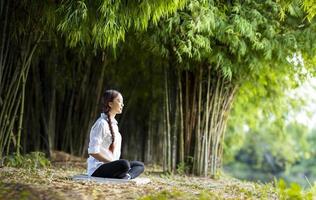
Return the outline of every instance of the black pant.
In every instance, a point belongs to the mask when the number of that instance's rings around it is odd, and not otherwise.
[[[142,162],[136,161],[130,161],[122,159],[111,162],[103,164],[98,168],[95,171],[95,172],[91,175],[95,177],[112,178],[117,178],[121,179],[125,177],[126,177],[127,172],[131,177],[132,179],[138,177],[144,170],[144,165]]]

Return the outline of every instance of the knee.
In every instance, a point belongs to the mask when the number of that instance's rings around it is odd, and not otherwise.
[[[139,167],[139,168],[142,174],[143,171],[144,173],[145,167],[145,166],[143,162],[137,161],[135,162],[137,162],[136,166]]]
[[[130,164],[128,160],[122,159],[121,158],[120,163],[122,167],[123,168],[129,170],[130,168]]]
[[[131,165],[136,166],[140,166],[144,167],[144,163],[139,161],[131,161]]]
[[[140,166],[141,166],[143,170],[141,171],[144,171],[145,167],[144,163],[140,162]]]

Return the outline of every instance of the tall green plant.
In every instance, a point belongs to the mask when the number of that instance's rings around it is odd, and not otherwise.
[[[6,1],[1,4],[1,19],[0,23],[3,28],[1,32],[1,41],[0,46],[1,50],[0,57],[0,106],[1,110],[0,117],[0,159],[4,154],[8,154],[11,150],[10,148],[13,144],[16,152],[20,155],[21,145],[20,141],[21,137],[24,113],[25,91],[25,87],[28,74],[33,56],[38,46],[39,41],[43,35],[42,31],[36,30],[33,16],[25,16],[17,14],[11,10],[23,10],[25,7],[24,2],[20,4],[14,2]],[[27,31],[30,31],[28,27],[24,27],[20,23],[24,23],[22,22],[34,25],[34,34],[26,34]]]
[[[185,139],[184,151],[187,158],[193,156],[193,170],[196,174],[205,175],[209,173],[213,176],[217,176],[217,170],[221,165],[225,127],[231,106],[238,88],[246,84],[251,84],[261,88],[268,88],[266,95],[281,95],[283,90],[277,90],[277,94],[273,89],[276,85],[283,89],[289,83],[297,84],[301,78],[305,77],[304,70],[312,70],[312,65],[308,65],[309,63],[294,65],[287,59],[299,52],[306,58],[315,56],[315,44],[315,23],[305,20],[305,14],[298,5],[292,4],[296,12],[288,12],[283,20],[279,17],[282,7],[275,1],[240,1],[229,3],[225,3],[221,1],[189,1],[185,8],[169,17],[165,18],[158,23],[158,28],[154,27],[141,37],[144,45],[154,52],[169,60],[178,60],[173,65],[173,70],[180,68],[183,72],[180,76],[184,86],[182,90],[183,102],[182,106],[183,110],[184,130],[181,134]]]

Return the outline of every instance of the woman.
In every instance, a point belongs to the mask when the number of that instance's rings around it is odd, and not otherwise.
[[[122,138],[119,131],[115,118],[116,114],[121,114],[124,105],[122,95],[118,91],[114,90],[106,90],[103,96],[102,104],[103,112],[98,120],[94,124],[91,129],[90,134],[90,139],[88,151],[89,157],[87,161],[88,163],[88,167],[87,171],[89,176],[109,178],[131,179],[135,178],[141,174],[144,170],[144,164],[138,161],[132,161],[130,162],[126,160],[120,159],[121,149],[121,144]]]

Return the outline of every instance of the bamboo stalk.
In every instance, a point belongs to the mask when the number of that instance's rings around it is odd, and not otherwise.
[[[14,117],[15,117],[17,112],[18,106],[15,106],[13,113],[12,115],[13,104],[14,106],[14,104],[18,105],[18,103],[20,100],[20,96],[19,96],[17,101],[16,102],[16,98],[18,91],[18,89],[16,89],[12,91],[14,92],[8,91],[8,92],[5,99],[4,106],[3,105],[4,109],[3,112],[1,112],[1,121],[0,119],[2,130],[1,129],[2,136],[1,136],[2,138],[4,134],[7,134],[7,136],[4,136],[5,138],[1,144],[0,148],[5,148],[6,143],[7,144],[9,136],[11,136],[14,122]],[[11,82],[10,85],[11,86],[15,85],[15,81],[13,82]],[[18,79],[17,82],[18,82],[17,85],[19,85],[20,79]],[[1,156],[3,152],[4,151],[1,151]],[[17,71],[15,71],[15,74],[17,74]],[[6,118],[2,118],[4,115],[5,117]]]
[[[89,120],[88,116],[90,116],[94,109],[91,108],[94,107],[90,104],[89,97],[94,96],[98,97],[97,100],[99,100],[98,88],[101,87],[97,84],[99,83],[99,79],[103,74],[96,70],[95,74],[98,74],[97,79],[95,86],[95,90],[93,92],[89,91],[89,87],[87,86],[88,78],[91,72],[95,68],[91,66],[90,62],[87,64],[80,62],[77,69],[76,73],[79,73],[84,70],[85,66],[87,71],[83,74],[83,79],[79,80],[80,84],[79,83],[76,89],[76,90],[80,91],[79,92],[75,98],[76,99],[72,113],[77,113],[82,108],[87,111],[85,115],[72,115],[71,119],[71,122],[75,121],[79,122],[79,124],[77,123],[73,124],[70,129],[70,135],[74,138],[78,129],[84,130],[89,129],[87,123]],[[81,131],[80,130],[79,135],[80,140],[75,140],[73,146],[74,149],[71,149],[71,154],[79,154],[79,152],[82,152],[87,132],[85,131]],[[102,62],[101,68],[101,72],[104,67]],[[75,79],[78,76],[74,76]],[[103,61],[103,57],[101,60]],[[87,67],[84,65],[88,65]],[[97,105],[99,104],[94,104]]]
[[[13,105],[14,100],[15,101],[18,90],[16,89],[18,84],[20,84],[20,80],[18,74],[18,70],[17,68],[14,72],[13,76],[9,84],[6,95],[5,95],[3,107],[2,111],[0,114],[0,123],[2,123],[0,127],[2,127],[4,128],[6,123],[7,123],[5,118],[4,117],[6,116],[8,118],[12,109]],[[0,132],[2,132],[3,130]]]
[[[169,95],[168,78],[167,80],[168,74],[166,70],[166,77],[165,75],[166,83],[166,111],[167,133],[167,160],[168,171],[171,171],[171,145],[170,122],[170,112],[169,99]]]
[[[213,152],[214,157],[213,168],[213,172],[212,176],[215,177],[216,177],[217,168],[218,164],[217,165],[218,160],[218,156],[217,158],[218,152],[218,146],[221,135],[220,125],[222,124],[221,120],[223,112],[219,112],[221,111],[221,104],[220,104],[223,97],[222,96],[223,92],[224,82],[223,78],[220,75],[220,84],[219,95],[219,99],[217,103],[217,116],[216,125],[215,143],[213,144],[214,146],[214,154]]]
[[[8,15],[9,5],[10,1],[6,1],[7,5],[6,3],[4,22],[2,34],[2,39],[0,57],[0,85],[2,85],[2,77],[5,64],[5,62],[7,59],[7,53],[4,53],[4,51],[6,44],[10,42],[6,38],[8,19]],[[2,10],[4,6],[4,2],[1,3],[3,3],[1,7],[1,13],[2,15]],[[1,97],[2,91],[0,87],[0,99]],[[6,52],[8,52],[8,49],[10,48],[6,48]],[[1,107],[1,103],[0,105]],[[6,42],[7,40],[7,43]]]
[[[24,109],[25,93],[25,87],[31,62],[34,53],[37,48],[38,44],[41,39],[43,35],[43,32],[42,32],[36,42],[29,54],[25,60],[25,71],[23,71],[21,72],[22,76],[22,92],[20,112],[18,129],[17,138],[17,150],[16,150],[18,155],[20,154],[21,144],[20,145],[21,137],[22,125],[24,113]],[[30,45],[30,41],[28,44],[28,48],[29,50],[31,43]]]
[[[222,134],[221,131],[222,118],[223,110],[221,113],[222,99],[223,101],[224,85],[225,81],[223,77],[221,75],[219,79],[220,81],[220,87],[218,95],[219,95],[217,103],[216,127],[215,130],[216,132],[213,145],[214,145],[214,152],[212,152],[214,159],[213,157],[213,161],[212,165],[213,169],[211,174],[214,178],[216,175],[217,169],[218,163],[217,165],[218,159],[218,146],[220,141],[221,135]]]
[[[229,89],[228,97],[225,104],[224,111],[225,109],[224,124],[222,132],[222,136],[221,141],[219,145],[219,153],[220,163],[218,164],[222,165],[222,157],[221,159],[223,152],[223,145],[225,137],[225,132],[227,124],[228,117],[228,113],[230,110],[233,100],[234,97],[238,87],[237,85],[233,85],[235,86],[231,86],[230,91]]]
[[[7,132],[7,136],[5,137],[4,144],[5,145],[8,145],[6,146],[7,148],[6,155],[10,154],[9,153],[10,141],[9,137],[12,135],[13,126],[15,121],[13,120],[12,119],[9,123],[8,129],[6,130]],[[13,116],[16,116],[18,111],[19,106],[16,106],[14,110]],[[21,97],[20,95],[19,98],[17,102],[19,102]],[[1,155],[3,154],[3,150],[1,150]],[[2,146],[4,148],[6,147],[4,146],[4,147]]]
[[[180,116],[180,132],[179,137],[180,135],[179,144],[179,152],[180,150],[179,156],[180,154],[179,159],[182,164],[184,161],[184,134],[183,115],[183,106],[182,93],[182,89],[181,76],[179,68],[178,71],[178,76],[179,94],[179,102],[180,110],[179,108]]]
[[[1,135],[6,134],[11,135],[13,140],[15,140],[12,130],[13,130],[14,119],[16,115],[18,106],[21,102],[21,110],[19,122],[18,132],[17,149],[17,153],[19,154],[21,132],[22,126],[22,120],[24,109],[25,81],[26,83],[27,76],[31,62],[32,57],[37,46],[39,40],[37,40],[31,51],[30,49],[31,43],[31,39],[29,39],[26,46],[26,51],[22,53],[22,61],[21,67],[15,68],[13,75],[13,77],[9,83],[8,88],[7,94],[5,97],[3,108],[4,108],[0,115],[0,123],[2,128],[1,131]],[[10,144],[10,140],[7,139],[10,137],[5,137],[4,143],[1,143],[1,148],[3,148],[3,145],[7,145],[7,152],[8,154]],[[23,91],[18,95],[18,90],[20,86],[22,80],[21,90]],[[15,104],[15,110],[12,116],[12,109]],[[19,100],[16,102],[16,96],[19,96]],[[10,119],[9,127],[6,125]],[[43,35],[41,33],[40,37]],[[1,155],[3,152],[1,150]]]
[[[188,71],[185,71],[185,123],[184,121],[185,127],[185,156],[187,156],[189,155],[190,143],[190,139],[189,134],[190,136],[189,124],[190,118],[189,101],[189,82]]]
[[[210,92],[211,76],[211,72],[210,74],[211,68],[211,66],[208,67],[207,82],[207,89],[206,96],[207,96],[205,112],[205,130],[204,130],[206,135],[205,138],[205,144],[204,149],[205,147],[204,158],[204,176],[207,176],[208,164],[209,147],[209,143],[208,143],[210,135],[209,132],[209,114],[208,109],[209,111]]]
[[[17,141],[17,145],[16,150],[17,155],[20,155],[20,151],[21,147],[20,143],[21,137],[22,125],[24,113],[24,109],[25,95],[25,90],[26,78],[26,74],[23,74],[22,81],[22,90],[20,106],[20,112],[19,121],[17,139],[18,137]]]
[[[45,124],[46,122],[44,118],[43,104],[42,99],[35,97],[41,97],[42,95],[40,88],[40,81],[39,68],[37,67],[32,67],[32,79],[33,83],[32,83],[34,95],[34,101],[33,110],[31,113],[35,116],[30,118],[30,121],[36,120],[35,121],[39,122],[35,124],[35,130],[31,131],[34,133],[41,133],[41,126],[44,125],[44,135],[45,133],[46,126]],[[39,148],[40,146],[40,140],[36,139],[37,138],[36,134],[35,134],[30,135],[33,137],[33,141],[35,141],[35,145],[34,143],[35,148]],[[46,145],[46,146],[47,151],[49,148],[49,144],[48,137],[42,137]],[[28,121],[24,124],[29,125]],[[51,156],[49,151],[48,150],[49,155],[50,156]]]
[[[198,78],[199,82],[198,101],[198,113],[197,111],[198,119],[198,123],[197,129],[199,137],[197,138],[198,144],[198,163],[198,175],[201,175],[202,173],[203,162],[201,158],[202,158],[203,152],[204,149],[201,146],[201,145],[205,139],[205,135],[203,133],[201,129],[202,125],[201,124],[201,120],[202,96],[202,89],[203,91],[202,85],[202,81],[203,69],[204,68],[200,67],[199,80]]]
[[[167,73],[165,67],[164,69],[164,88],[165,92],[164,97],[165,98],[164,105],[163,114],[164,112],[164,123],[163,140],[163,169],[164,171],[168,171],[168,143],[167,139],[168,135],[167,116],[167,82]]]
[[[87,131],[83,131],[81,132],[85,135],[82,135],[83,140],[82,143],[80,152],[82,157],[86,154],[86,150],[88,145],[89,139],[89,134],[90,128],[89,130],[90,123],[91,125],[93,121],[92,121],[98,112],[99,114],[99,99],[101,99],[101,96],[104,85],[104,81],[105,73],[107,67],[108,62],[107,57],[105,52],[103,52],[102,57],[102,68],[100,74],[95,92],[96,98],[95,102],[94,102],[90,104],[94,105],[90,110],[91,110],[90,115],[86,116],[88,117],[83,120],[86,122],[85,126]],[[89,95],[85,95],[87,96],[87,100],[85,101],[88,104],[90,98]],[[122,122],[122,117],[121,119],[121,124]]]
[[[152,153],[151,139],[152,135],[152,122],[153,118],[152,116],[152,112],[149,113],[148,124],[148,132],[147,136],[146,145],[145,150],[146,148],[144,159],[145,163],[148,163],[150,160],[150,156]]]
[[[193,79],[190,83],[191,86],[193,80],[193,87],[192,87],[190,111],[188,114],[189,116],[189,121],[187,122],[188,124],[189,131],[188,132],[189,134],[187,139],[188,143],[187,149],[187,154],[188,158],[193,154],[194,156],[194,153],[195,152],[191,153],[192,149],[194,151],[194,149],[195,148],[191,148],[191,144],[195,141],[191,141],[196,138],[194,138],[195,134],[196,123],[197,117],[196,119],[197,105],[196,99],[197,97],[198,79],[200,77],[196,76],[193,76],[192,79]],[[194,162],[194,159],[191,161]]]
[[[208,147],[207,147],[209,150],[207,155],[205,155],[209,158],[211,157],[212,147],[213,134],[214,117],[215,113],[212,111],[214,111],[214,107],[213,107],[215,99],[214,96],[215,98],[216,85],[216,81],[211,79],[210,78],[211,82],[210,91],[211,91],[209,95],[210,95],[209,108],[207,111],[207,113],[210,113],[211,117],[210,115],[208,130],[209,137],[208,138]],[[208,166],[206,167],[209,167],[209,163]],[[211,166],[211,161],[210,164]]]
[[[175,105],[175,109],[173,125],[172,149],[172,171],[175,172],[176,172],[177,156],[177,151],[178,133],[179,111],[179,98],[176,98]],[[178,97],[177,90],[175,92],[175,96]]]
[[[218,105],[219,91],[220,83],[220,79],[221,78],[217,77],[216,85],[213,104],[212,119],[212,137],[213,139],[211,144],[212,148],[211,155],[211,175],[213,178],[216,172],[216,168],[214,168],[215,163],[216,163],[215,151],[216,145],[215,147],[216,135],[216,125],[217,121],[216,121],[218,114],[218,110],[216,109]]]

